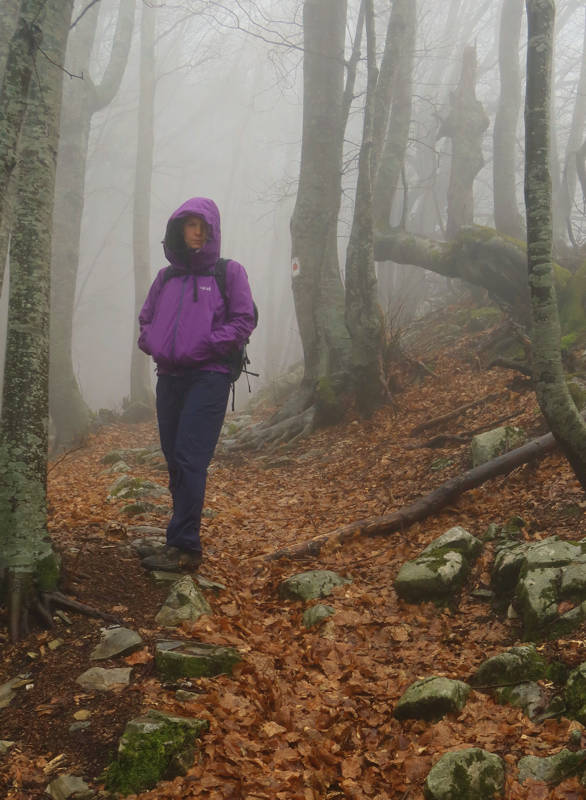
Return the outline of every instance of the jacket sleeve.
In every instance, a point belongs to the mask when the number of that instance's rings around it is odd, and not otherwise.
[[[140,331],[137,344],[140,350],[151,356],[151,351],[148,345],[148,332],[155,313],[157,300],[159,295],[163,279],[164,270],[161,270],[155,279],[150,288],[138,317]]]
[[[231,261],[227,263],[226,278],[227,312],[224,323],[212,330],[210,342],[215,354],[219,356],[227,356],[235,349],[243,346],[256,326],[253,299],[246,271],[242,265],[235,261]]]

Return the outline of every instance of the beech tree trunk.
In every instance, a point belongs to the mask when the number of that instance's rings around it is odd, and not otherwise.
[[[130,402],[154,406],[154,396],[151,381],[151,360],[137,348],[138,331],[138,315],[148,292],[151,281],[151,265],[149,240],[154,140],[155,60],[155,10],[143,4],[141,21],[140,76],[137,147],[135,170],[133,205],[133,244],[135,308],[130,376]]]
[[[85,173],[92,116],[111,102],[118,90],[126,66],[134,20],[135,0],[122,0],[119,6],[117,23],[109,62],[100,82],[95,84],[90,77],[90,60],[96,29],[99,5],[92,6],[74,28],[68,53],[73,71],[83,75],[83,80],[68,80],[64,86],[54,219],[52,267],[50,400],[51,414],[56,430],[56,442],[58,446],[70,446],[85,437],[90,419],[90,412],[82,396],[74,369],[72,355],[72,339],[76,289],[80,252],[80,236],[84,204]]]
[[[22,634],[25,623],[25,599],[32,590],[33,576],[40,561],[50,552],[46,524],[46,469],[47,463],[50,273],[52,216],[63,70],[59,67],[63,63],[73,0],[46,0],[42,27],[44,55],[37,53],[35,81],[31,83],[19,154],[19,173],[16,191],[16,212],[11,244],[9,305],[5,373],[0,433],[0,555],[9,582],[9,631],[14,640]]]
[[[501,233],[522,240],[525,236],[521,215],[518,208],[516,187],[517,165],[516,151],[517,147],[517,130],[521,107],[521,82],[519,57],[521,26],[523,15],[523,0],[503,0],[499,36],[499,58],[500,92],[493,133],[493,183],[495,228]]]
[[[364,0],[367,53],[367,85],[366,100],[363,115],[363,136],[359,156],[358,174],[353,221],[348,245],[346,265],[346,324],[351,335],[352,345],[351,377],[357,402],[362,415],[369,416],[384,399],[382,365],[382,340],[383,334],[382,317],[377,297],[377,284],[374,261],[372,183],[373,179],[373,125],[377,74],[373,0]]]
[[[560,327],[553,278],[552,246],[553,242],[552,197],[550,166],[550,131],[551,71],[555,7],[554,0],[526,0],[528,23],[527,80],[525,111],[525,190],[529,283],[531,298],[534,383],[539,404],[552,432],[570,463],[582,486],[586,491],[586,425],[573,403],[565,380],[560,349]]]
[[[443,122],[437,138],[450,137],[452,144],[452,151],[450,177],[448,192],[448,213],[446,227],[447,239],[453,238],[461,227],[473,224],[474,218],[474,181],[484,162],[482,151],[482,138],[489,125],[489,119],[475,93],[477,65],[475,47],[467,47],[464,51],[460,84],[450,98],[450,113]]]
[[[306,405],[315,401],[318,408],[320,421],[332,421],[338,418],[341,392],[348,370],[350,351],[350,342],[344,319],[344,291],[340,275],[337,244],[337,227],[341,193],[343,130],[344,48],[346,28],[346,0],[305,0],[303,12],[304,38],[303,119],[300,175],[296,202],[291,221],[292,261],[292,288],[304,356],[304,374],[302,389]]]

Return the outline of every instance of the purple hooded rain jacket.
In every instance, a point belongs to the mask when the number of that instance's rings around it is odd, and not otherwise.
[[[235,349],[242,347],[255,327],[254,308],[247,275],[243,266],[235,261],[229,260],[226,267],[226,304],[215,279],[211,274],[220,254],[221,235],[219,210],[212,200],[204,198],[191,198],[176,210],[169,219],[163,244],[165,254],[171,266],[160,270],[152,285],[139,315],[140,332],[138,347],[153,358],[160,373],[181,373],[195,369],[230,372],[223,360]],[[202,216],[208,227],[207,241],[199,250],[187,249],[183,239],[183,218],[191,215]]]

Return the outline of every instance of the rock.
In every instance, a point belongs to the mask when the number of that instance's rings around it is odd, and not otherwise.
[[[175,694],[175,699],[179,702],[192,702],[196,701],[200,699],[201,695],[195,692],[191,692],[183,689],[178,689]]]
[[[167,488],[148,480],[127,475],[123,475],[109,488],[108,499],[110,500],[114,499],[129,498],[160,497],[169,495],[169,491]]]
[[[102,474],[116,474],[127,473],[131,471],[131,468],[125,461],[121,460],[116,462],[107,470]]]
[[[437,557],[421,557],[403,564],[398,573],[394,583],[395,590],[400,597],[410,601],[417,602],[434,599],[443,599],[459,590],[465,580],[468,570],[468,565],[461,553],[449,552]]]
[[[128,532],[143,537],[156,537],[165,539],[166,533],[166,529],[149,525],[133,525],[128,527]]]
[[[160,780],[173,778],[185,774],[194,761],[197,739],[209,726],[208,721],[183,717],[171,716],[151,710],[144,715],[129,722],[120,740],[117,759],[105,771],[105,786],[108,791],[117,792],[123,795],[134,794],[153,788]]]
[[[155,661],[157,670],[164,680],[174,680],[181,677],[211,677],[221,674],[231,674],[235,664],[241,660],[241,656],[235,648],[196,642],[189,644],[179,641],[161,641],[156,644]]]
[[[130,681],[131,668],[122,668],[106,669],[98,667],[94,667],[89,669],[77,678],[76,682],[80,685],[87,691],[108,691],[115,687],[122,685],[128,685]]]
[[[323,597],[328,596],[335,587],[351,583],[351,579],[343,578],[333,571],[325,570],[313,570],[295,575],[283,581],[279,587],[279,597],[284,600],[297,600],[306,601]]]
[[[213,581],[197,573],[195,576],[196,581],[202,590],[208,590],[212,591],[216,595],[225,590],[226,586],[221,583]]]
[[[15,742],[6,740],[0,740],[0,756],[5,755],[15,744]]]
[[[586,751],[582,750],[575,752],[565,749],[556,754],[548,757],[525,756],[518,761],[519,781],[522,783],[529,779],[555,785],[579,772],[584,772],[586,756]]]
[[[397,594],[408,601],[443,600],[459,590],[467,577],[471,564],[482,549],[482,543],[463,528],[456,525],[434,540],[414,559],[403,564],[395,580],[394,585]]]
[[[304,626],[308,629],[319,624],[329,617],[335,614],[335,609],[328,605],[319,604],[309,608],[304,611],[302,619]]]
[[[586,597],[586,560],[583,556],[567,566],[562,570],[562,574],[560,590],[560,595],[565,598],[570,597]]]
[[[474,559],[478,556],[482,549],[482,542],[460,526],[456,526],[451,528],[434,540],[419,554],[423,557],[432,555],[435,556],[441,555],[447,552],[459,552],[469,560]]]
[[[201,591],[190,576],[184,576],[173,584],[163,606],[156,616],[155,621],[163,627],[175,627],[180,625],[184,622],[193,622],[204,614],[211,614],[212,610]]]
[[[556,537],[549,537],[539,542],[533,543],[527,548],[526,555],[526,564],[528,571],[537,568],[560,567],[567,565],[582,555],[583,551],[580,545],[572,542],[561,540]]]
[[[30,682],[30,676],[25,672],[6,682],[0,686],[0,709],[5,708],[10,704],[16,695],[15,690],[24,686]]]
[[[102,630],[102,640],[94,649],[90,655],[90,660],[101,660],[108,659],[114,656],[128,654],[141,647],[143,643],[143,639],[135,631],[122,627],[117,627]]]
[[[514,593],[522,568],[526,565],[527,557],[527,553],[531,545],[526,543],[519,543],[514,541],[504,543],[498,548],[493,565],[491,577],[491,585],[497,596],[510,596]]]
[[[471,748],[445,753],[432,768],[425,781],[424,792],[427,800],[492,800],[496,797],[502,797],[505,783],[505,774],[504,763],[500,757],[479,748]]]
[[[142,559],[155,554],[162,550],[166,543],[166,538],[164,532],[162,536],[150,535],[135,539],[131,541],[130,545],[136,552],[138,556]]]
[[[464,707],[471,688],[464,682],[436,676],[419,680],[409,686],[396,705],[393,714],[399,720],[411,718],[415,719],[436,720],[448,713],[457,713]]]
[[[585,661],[571,672],[566,683],[565,692],[565,698],[568,711],[568,715],[576,719],[583,724],[586,724],[586,663]]]
[[[493,459],[502,454],[522,445],[525,441],[526,435],[522,429],[514,426],[503,426],[478,435],[473,438],[471,442],[471,450],[473,467],[476,467]]]
[[[55,800],[88,800],[95,797],[95,793],[82,778],[70,775],[61,775],[50,783],[45,790],[48,795]]]
[[[557,567],[547,567],[528,570],[521,577],[517,585],[515,605],[523,619],[524,638],[530,639],[543,637],[546,627],[558,617],[558,588],[561,582],[561,569]]]
[[[68,729],[70,733],[75,733],[82,732],[88,730],[91,726],[91,722],[86,720],[82,720],[74,722],[70,725]]]
[[[158,512],[162,513],[165,511],[162,507],[147,501],[143,500],[124,505],[120,510],[120,512],[129,516],[137,516],[143,514]]]
[[[506,686],[500,687],[495,690],[495,696],[499,703],[506,704],[521,708],[529,719],[536,720],[543,711],[546,705],[546,698],[540,685],[533,681],[529,681],[512,686]]]
[[[514,685],[545,678],[547,670],[547,665],[545,660],[532,645],[512,647],[504,652],[489,658],[480,665],[470,678],[470,682],[473,687],[488,688],[506,685]]]

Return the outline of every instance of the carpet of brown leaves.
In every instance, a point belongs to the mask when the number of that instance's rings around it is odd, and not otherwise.
[[[396,597],[392,582],[401,564],[453,524],[482,536],[490,522],[503,523],[515,514],[525,519],[527,536],[536,539],[555,534],[571,539],[585,537],[583,493],[559,453],[488,482],[436,516],[386,538],[354,541],[302,563],[266,562],[264,555],[360,519],[393,512],[470,466],[468,446],[460,444],[433,449],[420,446],[430,436],[480,428],[506,416],[536,435],[544,430],[531,388],[506,370],[482,371],[475,355],[479,337],[463,333],[458,343],[443,352],[422,345],[421,356],[434,371],[422,373],[413,364],[403,367],[395,407],[381,409],[367,422],[356,417],[277,452],[249,452],[215,458],[210,474],[206,506],[218,513],[204,525],[206,560],[201,573],[227,585],[226,591],[210,599],[214,612],[178,635],[238,647],[245,659],[232,676],[193,681],[198,700],[186,704],[175,701],[175,686],[160,685],[152,666],[153,641],[168,634],[157,629],[153,618],[167,592],[143,571],[126,543],[131,536],[118,504],[105,502],[112,475],[105,474],[101,459],[110,449],[153,444],[157,435],[153,424],[105,427],[84,446],[53,465],[50,474],[51,533],[64,558],[64,590],[78,600],[114,614],[143,634],[146,648],[125,660],[134,667],[132,685],[114,694],[85,694],[74,680],[85,669],[103,623],[71,613],[72,624],[36,632],[16,647],[4,641],[0,663],[0,682],[22,672],[30,674],[30,683],[0,715],[0,738],[18,743],[0,763],[0,795],[8,800],[37,800],[52,777],[68,771],[95,781],[112,756],[126,720],[146,707],[210,719],[198,761],[185,777],[163,783],[139,797],[269,800],[421,800],[423,781],[432,764],[448,750],[477,745],[502,756],[508,765],[507,798],[579,798],[585,795],[575,778],[554,787],[518,784],[516,763],[524,754],[551,755],[567,745],[571,731],[581,726],[564,718],[534,725],[517,709],[501,705],[475,691],[461,714],[433,723],[395,721],[391,713],[398,698],[413,680],[433,674],[465,679],[483,659],[519,642],[517,623],[497,617],[486,603],[473,600],[470,589],[488,586],[491,551],[487,546],[456,609],[405,604]],[[329,568],[354,579],[328,599],[337,614],[320,630],[304,630],[301,604],[279,602],[276,589],[283,578],[307,568]],[[469,410],[442,428],[411,437],[413,427],[477,398],[496,394],[498,398]],[[586,659],[583,630],[570,639],[544,644],[545,651],[574,665]],[[91,722],[90,728],[72,733],[70,727],[81,710]],[[165,517],[146,515],[132,523],[164,525]],[[165,475],[142,468],[136,472],[164,484]],[[452,462],[437,470],[439,457]],[[58,637],[63,643],[54,650],[50,645]],[[120,658],[105,666],[122,666]]]

